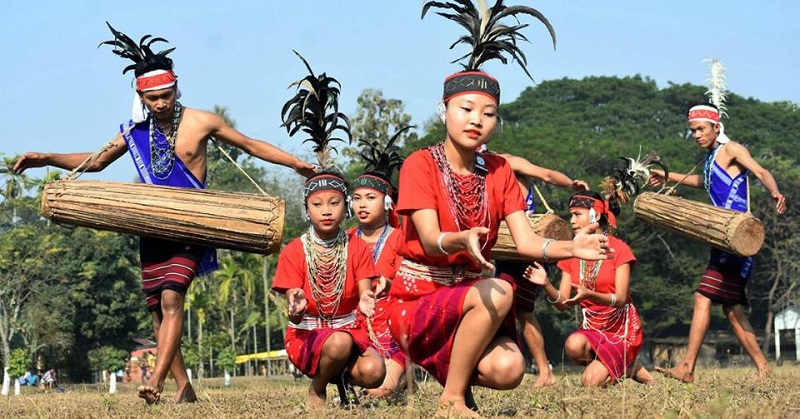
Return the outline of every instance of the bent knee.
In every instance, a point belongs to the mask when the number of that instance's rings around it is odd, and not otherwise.
[[[587,358],[588,354],[588,344],[585,338],[581,335],[575,334],[571,334],[565,342],[565,352],[570,358],[574,360],[579,358],[582,359]]]
[[[365,388],[379,388],[383,383],[386,376],[386,371],[385,364],[380,357],[362,357],[356,364],[356,373],[359,377]]]
[[[353,340],[350,334],[343,332],[335,332],[326,339],[322,349],[323,353],[330,358],[338,360],[349,358],[352,352],[353,344]]]
[[[506,390],[518,387],[521,383],[524,377],[524,368],[525,366],[524,359],[521,353],[517,352],[512,354],[506,354],[505,356],[499,357],[494,361],[491,367],[493,379],[495,380],[498,390]]]
[[[607,380],[608,376],[607,374],[600,374],[596,372],[592,371],[585,371],[581,377],[581,385],[585,387],[601,387],[605,385]]]
[[[509,313],[513,305],[513,286],[508,282],[504,280],[495,278],[489,278],[478,282],[468,294],[465,303],[464,308],[482,308],[499,314],[503,317]]]
[[[168,315],[173,316],[180,315],[182,316],[183,312],[184,300],[183,295],[175,291],[167,290],[162,292],[160,300],[160,308],[163,315]]]

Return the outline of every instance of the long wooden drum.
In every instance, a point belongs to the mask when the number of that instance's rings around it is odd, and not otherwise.
[[[272,196],[210,190],[203,190],[149,185],[93,181],[64,180],[46,183],[42,199],[42,215],[55,222],[145,236],[262,254],[268,254],[279,250],[283,232],[285,204],[282,199]]]
[[[563,219],[552,213],[544,214],[529,214],[528,217],[534,232],[544,237],[559,240],[568,240],[572,238],[572,231],[570,225]],[[529,261],[529,259],[521,256],[517,253],[516,248],[507,225],[504,220],[500,224],[497,241],[492,250],[492,257],[497,260]]]
[[[731,210],[674,196],[649,192],[644,192],[637,197],[634,203],[634,210],[636,218],[663,229],[680,234],[692,239],[707,243],[721,250],[742,256],[751,256],[757,253],[763,245],[765,232],[762,222],[750,214]]]

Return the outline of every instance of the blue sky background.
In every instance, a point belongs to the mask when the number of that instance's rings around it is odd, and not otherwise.
[[[167,38],[177,49],[172,53],[186,106],[210,110],[216,104],[227,106],[242,132],[300,154],[306,153],[298,139],[289,139],[280,125],[280,108],[293,93],[285,88],[305,74],[305,68],[290,50],[295,49],[305,56],[317,73],[324,71],[343,83],[341,109],[352,116],[358,95],[366,88],[381,88],[386,96],[403,100],[414,123],[421,125],[433,115],[443,78],[459,68],[449,62],[466,52],[446,49],[463,31],[456,25],[433,14],[420,21],[421,0],[212,1],[8,1],[0,2],[0,79],[2,84],[0,98],[0,152],[10,156],[30,150],[60,152],[96,150],[115,135],[118,125],[130,117],[132,73],[123,76],[120,71],[128,63],[97,44],[111,38],[104,20],[136,39],[147,33]],[[730,91],[762,100],[800,102],[799,72],[800,1],[677,1],[517,0],[509,3],[533,6],[548,16],[558,35],[558,50],[553,51],[544,26],[530,19],[526,34],[533,43],[523,45],[535,82],[566,77],[643,75],[654,79],[662,88],[670,82],[704,84],[708,69],[702,60],[713,55],[725,63]],[[487,64],[485,70],[501,79],[504,102],[513,101],[524,88],[533,84],[516,65],[503,66],[500,62]],[[129,158],[123,157],[103,172],[84,177],[129,182],[135,175]],[[44,176],[43,168],[30,171],[31,176]]]

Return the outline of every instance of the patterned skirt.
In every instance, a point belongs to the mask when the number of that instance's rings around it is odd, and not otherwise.
[[[327,321],[318,317],[306,316],[304,323],[308,325],[314,323],[314,327],[297,328],[290,324],[287,331],[284,343],[288,358],[296,368],[306,375],[312,378],[317,374],[323,347],[327,339],[336,332],[346,332],[353,338],[354,350],[350,357],[356,358],[373,345],[364,329],[356,320],[355,315],[341,316],[353,319],[345,322]]]
[[[393,292],[389,295],[394,297],[389,326],[392,335],[413,362],[419,365],[431,374],[440,384],[444,385],[448,374],[453,342],[462,318],[464,301],[467,293],[474,284],[487,279],[476,277],[462,279],[451,285],[445,285],[425,280],[423,275],[419,271],[411,272],[401,266],[393,283]],[[514,341],[518,342],[513,310],[504,320],[497,334],[511,337]],[[418,289],[427,292],[414,299],[409,299],[409,292]],[[397,298],[394,287],[404,287],[404,299]]]

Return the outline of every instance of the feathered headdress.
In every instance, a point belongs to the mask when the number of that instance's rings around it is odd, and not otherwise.
[[[502,0],[498,0],[489,8],[485,0],[475,0],[479,7],[474,5],[472,0],[451,0],[447,1],[429,1],[423,4],[422,19],[431,7],[453,12],[435,12],[439,15],[456,22],[468,31],[468,35],[462,36],[450,46],[450,50],[462,42],[472,47],[471,51],[452,62],[468,59],[463,63],[464,71],[446,78],[443,98],[445,102],[458,93],[475,92],[489,95],[499,102],[500,90],[497,80],[483,73],[480,68],[482,64],[491,59],[497,59],[506,64],[508,60],[506,54],[519,64],[527,76],[533,80],[527,68],[527,59],[516,42],[529,40],[519,31],[530,25],[517,23],[510,25],[500,24],[501,19],[511,16],[516,19],[518,14],[526,14],[534,17],[544,24],[550,34],[555,49],[556,39],[554,29],[544,15],[537,10],[526,6],[515,6],[507,7]]]
[[[367,165],[364,173],[369,173],[378,174],[390,181],[393,175],[395,169],[399,168],[402,164],[404,159],[399,153],[400,149],[395,143],[402,133],[416,127],[413,125],[409,125],[401,128],[382,147],[380,142],[376,140],[371,141],[364,139],[359,139],[359,144],[362,148],[360,155]]]
[[[665,172],[664,177],[668,178],[669,172],[667,167],[656,153],[655,151],[650,151],[643,159],[641,156],[641,149],[636,159],[625,157],[619,158],[627,162],[627,166],[623,169],[618,169],[615,175],[605,178],[602,185],[607,196],[615,196],[620,202],[625,203],[629,202],[632,197],[638,194],[641,190],[649,181],[651,173],[651,167],[655,165],[659,167]]]
[[[113,53],[121,57],[132,61],[135,63],[123,68],[123,74],[133,69],[136,77],[141,76],[146,73],[155,70],[165,70],[170,71],[173,67],[173,60],[166,56],[176,49],[174,47],[155,53],[152,51],[151,46],[156,42],[170,42],[165,39],[158,37],[153,38],[150,34],[143,36],[140,40],[138,44],[126,34],[116,30],[107,21],[106,23],[114,36],[113,40],[105,41],[98,45],[98,48],[103,45],[110,45],[114,47]]]
[[[297,52],[293,51],[302,61],[310,74],[300,80],[291,83],[289,87],[297,86],[297,92],[293,98],[286,102],[281,111],[282,123],[290,136],[294,136],[298,131],[302,131],[309,136],[302,143],[310,142],[314,144],[313,151],[317,154],[318,160],[323,170],[327,170],[332,164],[330,157],[330,151],[337,151],[335,147],[330,146],[331,141],[351,142],[350,123],[346,115],[339,111],[338,99],[341,86],[337,80],[322,73],[316,76],[307,61]],[[347,140],[333,136],[338,129],[346,135]]]
[[[338,110],[338,99],[341,86],[337,80],[323,73],[316,76],[307,61],[297,52],[293,51],[303,62],[309,73],[306,77],[290,84],[290,88],[296,85],[297,93],[283,107],[281,111],[282,123],[291,137],[299,131],[303,131],[308,136],[302,143],[310,142],[314,144],[313,150],[316,154],[321,168],[321,172],[307,180],[304,185],[304,196],[307,200],[313,193],[325,190],[335,190],[347,197],[347,190],[346,183],[340,169],[331,160],[330,151],[338,151],[329,144],[333,141],[351,143],[350,123],[348,117]],[[333,136],[337,130],[344,132],[346,140]]]
[[[710,63],[710,74],[707,80],[709,87],[706,93],[709,99],[710,103],[717,107],[721,117],[723,116],[727,117],[725,102],[727,98],[727,86],[726,79],[724,74],[725,68],[721,62],[715,58],[709,58],[702,61]]]
[[[165,39],[158,37],[154,38],[149,34],[142,37],[138,44],[128,36],[112,27],[109,22],[106,22],[115,39],[99,43],[98,48],[103,45],[110,45],[114,47],[113,53],[123,58],[131,60],[133,64],[129,65],[122,70],[123,74],[133,69],[136,80],[136,91],[141,92],[170,88],[177,85],[177,77],[173,70],[173,60],[166,56],[173,51],[175,47],[154,53],[150,47],[156,42],[169,42]],[[147,111],[139,95],[135,94],[133,99],[131,120],[135,123],[146,121]],[[176,90],[176,98],[180,98],[181,94],[179,89]]]
[[[395,170],[402,166],[404,158],[399,153],[400,149],[395,143],[403,132],[416,127],[412,125],[401,127],[383,146],[376,140],[359,139],[359,144],[362,148],[360,155],[367,164],[364,174],[358,177],[354,183],[354,189],[363,188],[369,188],[384,194],[384,207],[389,217],[389,224],[397,228],[399,224],[399,219],[393,211],[393,205],[398,200],[397,189],[392,182],[392,177]]]

